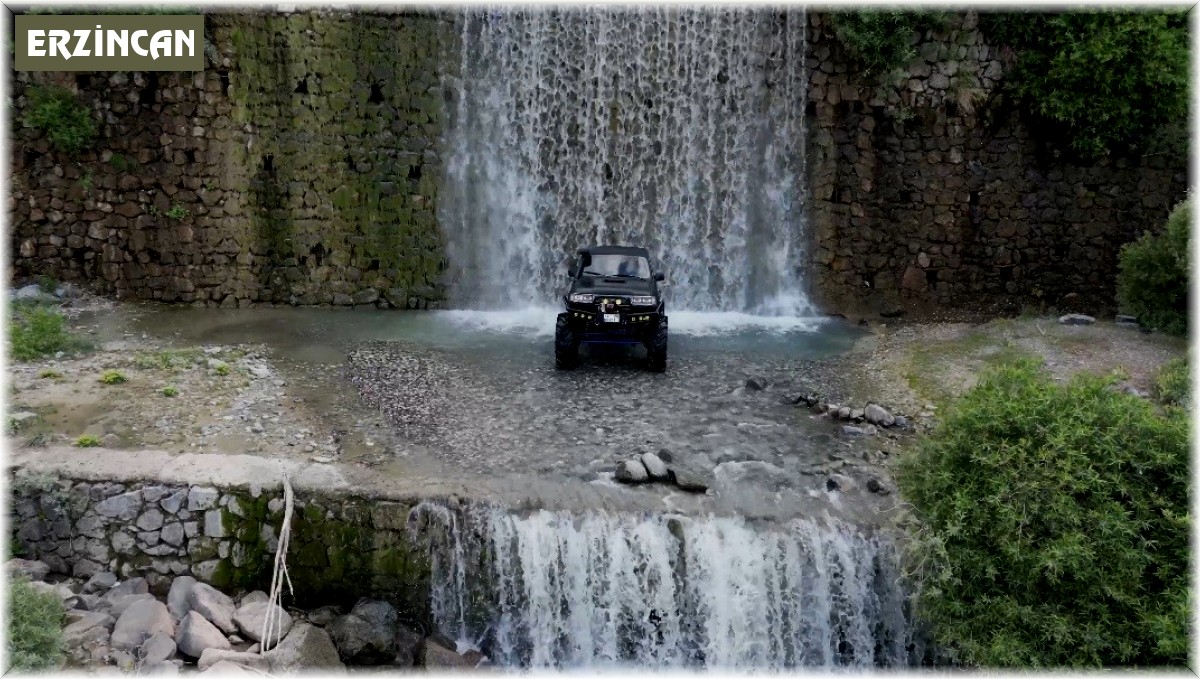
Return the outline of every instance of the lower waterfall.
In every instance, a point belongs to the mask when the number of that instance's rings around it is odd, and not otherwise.
[[[512,667],[599,668],[611,667],[761,669],[905,666],[919,663],[925,648],[910,618],[907,595],[900,583],[897,549],[886,537],[864,534],[849,525],[823,525],[806,519],[760,527],[738,518],[697,518],[671,515],[575,514],[542,510],[518,514],[503,509],[477,506],[461,510],[426,502],[413,510],[409,525],[425,531],[432,547],[432,613],[440,631],[466,645],[480,648],[495,664]]]

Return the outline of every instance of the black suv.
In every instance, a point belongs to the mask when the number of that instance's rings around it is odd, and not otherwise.
[[[668,329],[664,303],[657,284],[664,279],[663,274],[652,271],[648,250],[639,247],[593,246],[578,250],[578,263],[571,275],[571,285],[564,296],[565,310],[557,318],[555,341],[556,368],[571,369],[577,365],[580,343],[595,343],[635,345],[644,344],[648,351],[648,369],[662,373],[666,368]]]

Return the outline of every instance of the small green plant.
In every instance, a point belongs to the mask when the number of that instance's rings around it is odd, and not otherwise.
[[[1179,358],[1166,362],[1157,372],[1153,390],[1155,398],[1160,402],[1166,405],[1186,408],[1190,407],[1191,388],[1189,367],[1187,358]]]
[[[62,379],[63,375],[59,372],[55,370],[47,368],[40,371],[39,376],[42,379]]]
[[[207,191],[213,191],[217,189],[216,181],[210,180],[204,184],[204,189]]]
[[[1190,267],[1189,254],[1189,242],[1191,219],[1191,198],[1176,206],[1168,217],[1165,231],[1160,234],[1145,233],[1141,239],[1122,248],[1119,258],[1119,271],[1117,277],[1117,296],[1122,308],[1136,317],[1141,325],[1172,334],[1185,335],[1188,325],[1188,302]]]
[[[1186,414],[1110,388],[1114,379],[1082,374],[1067,384],[1056,383],[1033,361],[1019,361],[984,372],[977,385],[943,411],[938,427],[901,461],[897,480],[903,497],[914,509],[910,532],[908,569],[917,587],[917,612],[932,624],[939,646],[957,663],[986,667],[1182,666],[1188,659],[1190,545],[1188,423]]]
[[[215,371],[217,375],[224,376],[228,375],[231,370],[229,365],[225,363],[221,363],[215,367]]]
[[[120,372],[116,370],[107,370],[101,376],[100,380],[103,384],[110,385],[123,383],[127,381],[126,377]]]
[[[90,194],[94,184],[92,172],[88,171],[81,180],[81,186],[86,194]]]
[[[54,86],[36,86],[31,88],[28,94],[29,105],[24,121],[31,126],[46,132],[49,141],[58,149],[70,155],[76,155],[85,148],[91,145],[97,133],[97,126],[89,110],[77,101],[76,96],[66,88]]]
[[[160,212],[156,205],[152,203],[149,203],[147,209],[147,213],[153,216],[159,216]]]
[[[58,310],[37,305],[13,305],[10,318],[10,339],[12,355],[16,360],[23,361],[33,360],[62,351],[77,351],[87,347],[84,343],[70,335],[65,326],[65,318]]]
[[[161,391],[162,395],[166,397],[174,397],[178,395],[179,391],[175,386],[165,386]]]
[[[8,602],[7,671],[22,673],[45,671],[56,669],[63,661],[63,642],[62,635],[63,615],[62,604],[55,594],[35,590],[27,580],[21,578],[10,581]]]
[[[37,279],[37,284],[40,290],[49,294],[53,294],[56,290],[58,286],[57,282],[53,277],[46,275],[40,275]]]
[[[75,439],[75,447],[96,447],[100,445],[101,441],[96,435],[90,434],[84,434]]]
[[[169,210],[164,214],[168,217],[177,220],[181,220],[191,215],[190,211],[185,208],[179,203],[174,203],[170,210]]]
[[[110,164],[116,169],[123,172],[130,168],[125,155],[118,153],[114,153],[110,159]]]

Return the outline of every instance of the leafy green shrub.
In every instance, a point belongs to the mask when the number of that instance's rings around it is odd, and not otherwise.
[[[100,445],[101,441],[96,435],[90,434],[83,434],[77,438],[74,445],[78,447],[96,447]]]
[[[57,310],[38,305],[14,304],[12,308],[10,327],[10,339],[13,358],[22,361],[29,361],[61,351],[72,351],[81,349],[84,345],[70,335],[66,329],[64,316]]]
[[[40,371],[39,376],[42,379],[60,379],[63,377],[62,373],[52,369],[47,368]]]
[[[960,662],[984,666],[1035,667],[1184,664],[1188,658],[1189,517],[1188,423],[1181,410],[1169,409],[1164,416],[1151,402],[1108,388],[1111,379],[1083,375],[1062,386],[1044,376],[1036,363],[1024,360],[985,372],[977,386],[950,407],[939,425],[900,466],[898,481],[902,493],[915,509],[920,528],[914,532],[911,555],[924,561],[915,570],[920,590],[917,610],[932,623],[939,642]]]
[[[162,395],[166,397],[174,397],[178,395],[179,391],[175,386],[166,386],[161,391]]]
[[[907,65],[917,55],[910,42],[913,32],[932,28],[942,28],[946,22],[946,15],[940,12],[893,11],[873,9],[833,12],[829,16],[836,38],[861,65],[863,73],[869,75],[882,73]]]
[[[1154,397],[1163,404],[1182,407],[1186,408],[1190,406],[1191,391],[1189,367],[1187,358],[1178,358],[1167,362],[1159,370],[1156,377],[1154,387]]]
[[[1190,269],[1189,242],[1191,219],[1191,198],[1175,206],[1168,218],[1165,232],[1160,234],[1145,233],[1138,241],[1127,244],[1121,249],[1117,282],[1117,296],[1121,307],[1137,317],[1139,324],[1173,334],[1186,334],[1188,325],[1188,302]]]
[[[228,364],[222,363],[217,365],[214,370],[217,375],[222,376],[227,376],[230,372],[230,368]]]
[[[1005,78],[1006,86],[1020,103],[1022,109],[1031,113],[1048,132],[1047,138],[1069,138],[1069,147],[1084,157],[1098,157],[1119,146],[1130,144],[1163,124],[1188,118],[1189,41],[1186,11],[1070,11],[1058,13],[1038,12],[997,12],[983,15],[982,27],[993,45],[1012,48],[1016,58],[1014,67]]]
[[[78,102],[75,95],[69,90],[55,86],[35,86],[29,90],[29,108],[24,120],[31,126],[45,131],[50,142],[61,151],[74,155],[92,144],[97,132],[97,126],[89,110]]]
[[[185,208],[180,203],[174,203],[171,208],[171,209],[164,213],[167,217],[178,220],[181,220],[191,215],[190,211]]]
[[[120,372],[116,370],[107,370],[101,376],[100,380],[103,384],[110,385],[123,383],[127,381],[126,377]]]
[[[63,659],[61,630],[63,619],[62,604],[56,595],[35,590],[27,580],[10,581],[8,605],[7,671],[26,672],[45,671],[55,669]]]

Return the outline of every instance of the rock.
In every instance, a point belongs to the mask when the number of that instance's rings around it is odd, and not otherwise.
[[[38,415],[36,413],[28,411],[22,411],[18,412],[15,412],[9,415],[9,420],[12,425],[14,425],[14,428],[18,427],[24,423],[31,420],[37,419]]]
[[[205,670],[201,671],[200,674],[213,673],[216,677],[233,676],[248,676],[257,677],[261,676],[259,673],[240,664],[232,662],[228,660],[223,660],[210,666]]]
[[[868,431],[860,427],[848,425],[843,425],[840,430],[840,433],[844,436],[849,437],[864,436],[868,435]]]
[[[138,515],[141,506],[140,491],[132,491],[111,497],[97,503],[94,507],[95,512],[103,517],[120,519],[122,521],[133,521]]]
[[[64,620],[68,626],[80,622],[89,622],[89,625],[101,624],[108,629],[112,629],[115,624],[115,618],[109,614],[100,612],[75,609],[64,614]]]
[[[881,495],[888,495],[890,491],[876,478],[870,478],[867,482],[866,486],[869,491]]]
[[[111,631],[115,624],[114,618],[108,614],[79,611],[67,618],[70,622],[62,631],[63,642],[69,648],[79,648],[90,642],[101,642],[107,644],[109,640]]]
[[[669,449],[665,448],[660,448],[656,454],[664,463],[670,464],[674,459],[672,454]]]
[[[903,416],[895,416],[894,426],[898,428],[908,428],[909,422],[907,418]]]
[[[328,625],[337,617],[342,614],[341,608],[337,606],[323,606],[308,613],[307,618],[309,623],[322,627]]]
[[[163,526],[164,520],[162,512],[156,508],[151,508],[138,517],[135,525],[143,531],[157,531]]]
[[[103,598],[107,599],[111,601],[123,596],[134,594],[145,594],[149,592],[149,586],[146,580],[140,577],[135,577],[115,585],[110,588]]]
[[[392,627],[397,624],[399,616],[395,608],[390,604],[386,602],[362,598],[353,607],[350,614],[356,616],[373,625],[383,627]]]
[[[198,487],[194,487],[189,490],[187,498],[187,507],[188,511],[203,511],[215,507],[220,496],[220,492],[213,488]]]
[[[180,665],[167,661],[166,662],[152,663],[143,662],[136,672],[140,675],[151,676],[177,676],[180,672]]]
[[[165,605],[155,600],[141,600],[132,604],[118,618],[112,633],[111,643],[114,648],[132,651],[140,648],[145,641],[156,634],[162,633],[174,639],[175,633],[175,625]]]
[[[127,674],[132,672],[136,669],[137,663],[137,659],[132,652],[124,650],[116,650],[110,653],[110,658],[120,671]]]
[[[655,453],[642,453],[640,460],[648,474],[649,478],[658,481],[665,481],[669,479],[669,471],[665,463]]]
[[[711,475],[694,467],[682,466],[672,466],[668,472],[670,481],[682,490],[692,492],[705,493],[712,484]]]
[[[850,413],[849,419],[856,421],[861,421],[864,416],[864,410],[860,409],[852,409]]]
[[[896,420],[886,409],[876,404],[868,404],[863,412],[866,420],[874,425],[889,427],[894,425]]]
[[[618,464],[616,472],[616,479],[621,482],[635,484],[645,482],[650,478],[646,468],[640,460],[628,460]]]
[[[10,576],[22,575],[34,582],[43,581],[49,573],[50,569],[49,565],[41,561],[33,560],[27,560],[19,558],[14,558],[6,562],[6,569]]]
[[[396,653],[394,657],[393,664],[406,667],[410,667],[415,665],[418,657],[422,640],[422,635],[401,625],[396,628]]]
[[[175,641],[170,637],[162,633],[158,633],[148,639],[140,648],[140,656],[144,665],[152,665],[166,662],[175,656],[177,648]]]
[[[57,302],[57,298],[52,293],[42,290],[38,284],[30,284],[17,289],[12,296],[14,300],[27,300],[44,303],[52,303]]]
[[[78,602],[77,598],[70,588],[63,584],[54,584],[41,581],[34,581],[29,584],[34,590],[57,597],[62,603],[64,610],[70,610],[74,608]]]
[[[85,594],[106,593],[117,584],[117,579],[116,575],[110,572],[99,572],[90,577],[88,581],[82,587],[81,592]]]
[[[182,619],[190,609],[190,598],[192,589],[196,583],[196,579],[190,576],[179,576],[174,579],[167,596],[167,603],[170,614],[177,620]]]
[[[1115,318],[1115,324],[1124,327],[1137,327],[1138,323],[1136,317],[1128,315],[1117,314]]]
[[[263,603],[269,601],[269,595],[259,590],[255,590],[255,591],[248,593],[241,598],[239,602],[239,606],[244,606],[255,603]]]
[[[847,476],[840,474],[831,474],[826,481],[826,491],[832,491],[849,492],[853,490],[856,484]]]
[[[233,617],[233,621],[244,636],[254,641],[259,642],[268,650],[276,645],[290,630],[293,624],[292,617],[278,605],[273,605],[268,602],[255,602],[239,607]],[[270,640],[263,640],[264,625],[268,612],[272,610],[273,629]]]
[[[326,631],[303,622],[297,622],[290,633],[282,640],[278,646],[264,654],[268,661],[272,674],[288,674],[300,672],[318,672],[345,668],[337,650]]]
[[[265,657],[257,653],[243,652],[228,650],[222,650],[214,648],[209,648],[204,650],[198,661],[197,666],[199,670],[203,671],[219,663],[225,662],[266,673],[271,673],[270,665]]]
[[[1069,325],[1091,325],[1095,323],[1095,318],[1093,317],[1082,314],[1068,314],[1060,317],[1059,322],[1060,324]]]
[[[213,624],[225,634],[232,634],[237,631],[237,627],[232,620],[237,608],[231,598],[206,583],[198,582],[192,585],[188,601],[189,610],[197,613]]]
[[[190,657],[199,658],[206,649],[232,650],[230,643],[219,629],[196,611],[192,609],[183,619],[180,623],[176,639],[179,651]]]
[[[852,410],[849,406],[841,406],[837,411],[837,417],[844,420],[850,418]]]
[[[762,391],[765,387],[765,381],[759,378],[752,378],[754,377],[746,379],[744,387],[748,391]]]
[[[469,668],[474,666],[468,660],[456,652],[447,648],[429,639],[425,639],[421,645],[417,664],[426,668],[453,669]]]
[[[102,598],[102,604],[109,613],[118,619],[133,605],[141,601],[151,601],[156,600],[154,596],[148,593],[142,594],[132,594],[105,601]]]
[[[336,618],[327,628],[342,661],[351,665],[376,665],[390,663],[394,657],[396,640],[394,629],[386,629],[370,623],[355,615],[347,615]]]
[[[183,546],[185,535],[183,524],[178,522],[173,522],[163,527],[159,534],[160,539],[167,544],[176,547]]]

